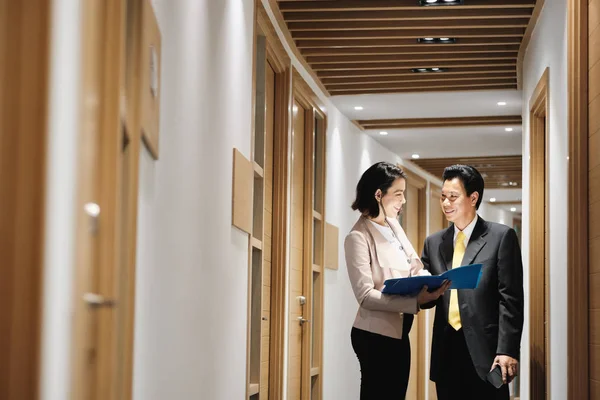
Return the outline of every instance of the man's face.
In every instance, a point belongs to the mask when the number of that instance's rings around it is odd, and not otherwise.
[[[453,222],[461,230],[465,228],[473,219],[476,213],[476,206],[479,194],[476,192],[472,193],[471,196],[467,196],[466,190],[462,182],[459,178],[454,178],[451,180],[446,180],[443,185],[440,201],[442,209],[448,221]]]

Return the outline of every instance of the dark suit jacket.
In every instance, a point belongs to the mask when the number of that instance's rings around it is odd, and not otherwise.
[[[483,263],[482,274],[478,287],[473,290],[458,290],[459,307],[464,335],[470,355],[479,376],[484,379],[489,371],[496,355],[507,355],[519,360],[524,308],[522,259],[517,236],[514,230],[504,225],[485,221],[479,217],[471,236],[461,265]],[[422,258],[425,268],[433,275],[438,275],[452,268],[454,229],[454,224],[449,227],[428,237],[425,242]],[[451,328],[448,324],[448,313],[450,294],[449,290],[435,302],[421,307],[426,308],[436,306],[431,359],[431,380],[436,381],[446,369],[444,364],[453,362],[445,357],[445,332]]]

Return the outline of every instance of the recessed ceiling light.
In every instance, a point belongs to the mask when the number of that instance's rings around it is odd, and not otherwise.
[[[420,155],[418,154],[412,154],[412,159],[419,159],[420,157]]]
[[[388,135],[388,132],[384,131],[382,131],[378,133],[383,136]]]
[[[492,202],[496,202],[496,198],[492,197],[492,199],[491,197],[489,201]]]
[[[417,41],[418,43],[427,44],[449,44],[456,43],[456,38],[451,38],[445,37],[441,38],[431,37],[424,37],[422,38],[418,38]]]
[[[448,70],[447,68],[433,67],[429,68],[414,68],[413,67],[412,72],[417,73],[432,73],[447,72]]]
[[[358,111],[365,109],[361,106],[355,106],[354,109]]]
[[[509,127],[505,128],[505,131],[507,132],[511,132],[514,130],[512,129],[514,128]]]
[[[502,101],[500,102],[498,102],[497,105],[500,106],[506,106],[507,104],[506,102]]]
[[[517,211],[516,207],[511,207],[510,210],[512,212],[516,212]]]
[[[439,6],[458,5],[463,4],[463,0],[419,0],[419,4],[422,6]]]

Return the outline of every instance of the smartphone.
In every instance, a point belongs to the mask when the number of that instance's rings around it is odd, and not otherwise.
[[[502,371],[500,365],[496,365],[496,366],[493,370],[488,373],[487,378],[488,382],[490,382],[494,387],[498,389],[502,387],[504,384],[502,377]]]

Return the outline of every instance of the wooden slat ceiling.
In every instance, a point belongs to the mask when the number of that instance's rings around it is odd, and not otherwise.
[[[471,157],[444,158],[410,160],[435,176],[441,178],[445,167],[455,164],[464,164],[474,166],[484,176],[485,186],[486,189],[498,188],[502,189],[511,188],[522,188],[522,155],[516,156]]]
[[[468,90],[517,89],[517,58],[520,45],[535,5],[535,0],[464,0],[464,5],[421,7],[418,0],[279,0],[278,4],[297,47],[331,95],[407,92]],[[418,38],[456,38],[456,44],[419,44]],[[417,68],[442,68],[448,71],[419,73],[411,72]]]

